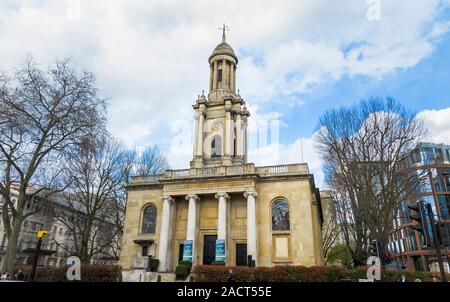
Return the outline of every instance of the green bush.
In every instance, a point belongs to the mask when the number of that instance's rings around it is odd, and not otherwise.
[[[225,266],[225,262],[223,261],[214,261],[210,264],[212,265],[219,266]]]
[[[181,279],[185,279],[189,276],[190,272],[190,268],[188,265],[180,264],[176,267],[175,271],[176,277],[178,280]]]
[[[355,282],[367,278],[367,269],[362,267],[350,269],[334,266],[313,266],[309,267],[301,266],[282,265],[271,267],[258,267],[254,268],[239,266],[240,267],[232,266],[200,265],[193,268],[193,280],[196,282],[226,282],[230,269],[233,271],[236,281],[241,282],[336,282],[341,282],[345,279],[349,279]],[[403,274],[406,277],[407,281],[412,282],[418,279],[425,282],[429,282],[433,281],[433,277],[439,278],[438,274],[429,272],[418,272],[386,270],[386,282],[398,282]]]
[[[193,273],[194,281],[207,282],[226,282],[229,270],[229,269],[233,269],[234,272],[238,272],[237,268],[232,267],[218,266],[214,266],[200,265],[195,267],[194,266]]]
[[[158,268],[159,264],[159,259],[154,258],[150,258],[149,261],[150,261],[149,265],[151,272],[156,272]]]
[[[343,279],[349,278],[347,270],[341,267],[336,266],[332,266],[330,267],[325,267],[328,268],[323,271],[324,279],[325,282],[339,282]]]
[[[121,276],[121,267],[117,265],[81,264],[80,273],[81,271],[81,282],[116,282],[120,280]],[[67,281],[66,273],[69,266],[60,266],[59,268],[53,267],[40,267],[36,269],[34,281],[41,282],[73,282],[68,280]],[[12,274],[13,276],[17,273],[18,269],[22,269],[22,271],[25,275],[29,277],[31,272],[31,267],[17,267]]]
[[[354,282],[358,282],[360,278],[361,279],[366,279],[367,277],[367,269],[366,269],[362,267],[358,267],[350,270],[347,270],[348,277]]]
[[[188,269],[190,273],[192,266],[192,262],[188,261],[182,261],[178,264],[181,265],[186,266]]]

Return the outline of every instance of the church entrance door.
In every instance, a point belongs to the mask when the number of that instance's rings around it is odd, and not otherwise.
[[[236,266],[246,266],[247,264],[247,244],[236,244]]]
[[[204,235],[203,255],[203,264],[206,265],[210,265],[215,259],[215,255],[216,245],[217,235]]]

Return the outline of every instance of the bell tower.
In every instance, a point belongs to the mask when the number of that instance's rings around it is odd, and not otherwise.
[[[225,33],[226,27],[224,24],[223,29],[222,42],[218,44],[209,58],[210,72],[209,92],[208,97],[209,101],[215,101],[227,94],[231,94],[236,95],[236,69],[238,62],[238,60],[233,50],[230,45],[226,43],[226,37]]]
[[[193,149],[193,159],[191,162],[191,168],[201,168],[240,165],[247,164],[247,120],[250,115],[241,96],[236,91],[236,72],[238,59],[231,46],[227,44],[225,32],[227,26],[223,26],[222,42],[216,46],[208,60],[210,73],[209,86],[209,92],[206,98],[203,92],[198,98],[193,107],[195,111],[195,123]]]

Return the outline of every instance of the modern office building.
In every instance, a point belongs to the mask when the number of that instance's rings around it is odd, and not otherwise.
[[[431,205],[433,212],[436,221],[450,223],[450,145],[425,143],[421,143],[408,159],[405,169],[409,169],[408,172],[423,178],[422,184],[401,203],[401,208],[398,217],[394,222],[395,228],[391,235],[390,242],[388,247],[398,266],[412,270],[428,271],[427,270],[437,271],[436,253],[433,248],[422,248],[422,239],[420,233],[414,230],[409,226],[413,223],[409,217],[409,210],[407,205],[417,201],[421,201]],[[448,264],[446,258],[450,256],[450,250],[447,248],[442,250],[444,263],[447,271],[449,270]]]

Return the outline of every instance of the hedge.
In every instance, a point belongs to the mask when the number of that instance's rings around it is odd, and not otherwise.
[[[121,280],[121,267],[117,265],[85,264],[81,264],[81,282],[116,282]],[[74,282],[67,280],[66,273],[69,266],[62,266],[58,268],[54,267],[41,267],[37,268],[35,276],[34,281],[41,282]],[[31,267],[16,267],[12,275],[14,277],[20,268],[27,278],[30,276],[31,271]]]
[[[349,270],[341,267],[333,266],[313,266],[309,267],[301,266],[293,266],[283,265],[271,267],[256,267],[256,268],[237,266],[213,266],[201,265],[195,267],[193,271],[193,280],[196,282],[226,282],[230,269],[233,271],[235,278],[237,282],[340,282],[344,279],[349,279],[356,283],[361,279],[366,279],[366,269],[361,267]],[[431,282],[435,278],[439,279],[439,274],[430,272],[417,272],[386,270],[386,281],[391,282],[395,282],[401,280],[402,275],[405,276],[407,281],[412,282],[418,279],[425,282]]]

